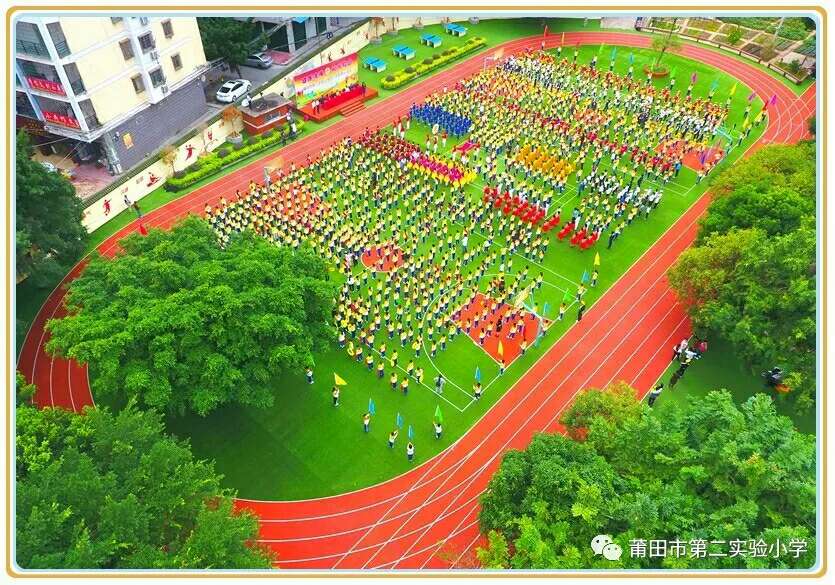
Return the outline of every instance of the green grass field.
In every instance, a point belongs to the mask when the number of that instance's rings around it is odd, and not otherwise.
[[[660,417],[671,409],[685,407],[688,398],[699,398],[714,390],[725,389],[731,393],[737,403],[741,403],[754,394],[764,393],[774,398],[777,413],[790,417],[799,431],[810,434],[816,434],[816,418],[814,408],[804,412],[799,412],[781,395],[767,388],[758,372],[751,371],[738,362],[729,343],[718,338],[710,341],[708,350],[701,359],[694,362],[673,389],[669,389],[669,380],[677,365],[672,364],[661,377],[666,387],[655,403],[654,410]],[[672,355],[672,343],[669,354]]]
[[[275,380],[276,406],[265,410],[230,407],[219,410],[205,418],[168,416],[168,430],[191,441],[196,456],[214,460],[228,487],[236,488],[242,497],[269,499],[298,499],[334,494],[370,485],[407,471],[410,466],[404,454],[405,430],[395,450],[388,450],[385,440],[399,412],[414,429],[418,465],[458,439],[573,323],[576,311],[570,310],[567,321],[551,326],[542,344],[511,364],[504,376],[498,377],[496,363],[465,336],[459,336],[433,361],[421,357],[428,386],[439,370],[450,382],[442,398],[427,387],[413,387],[407,398],[390,390],[385,378],[382,382],[335,347],[317,356],[315,385],[306,385],[302,371]],[[685,168],[677,180],[667,186],[662,204],[646,221],[637,220],[609,252],[603,247],[599,285],[585,297],[591,306],[708,187],[709,181],[695,185],[695,173]],[[564,290],[574,291],[583,271],[591,268],[593,252],[581,253],[563,244],[552,244],[541,266],[531,265],[533,275],[542,270],[546,281],[538,300],[556,308]],[[720,83],[715,99],[723,102],[735,80],[702,64],[669,54],[664,64],[679,69],[682,82],[694,71],[700,76],[693,95],[705,95],[714,78]],[[515,21],[485,21],[470,27],[470,33],[486,37],[489,47],[514,38],[540,33],[540,18]],[[48,292],[27,291],[18,287],[17,316],[32,318]],[[371,51],[390,51],[390,45],[403,43],[429,52],[433,51],[405,37],[434,31],[428,26],[422,31],[404,31],[396,36],[386,35],[383,45],[364,49],[361,59]],[[691,369],[673,393],[668,392],[659,399],[657,410],[685,393],[686,384],[699,379],[698,373],[711,363],[707,357]],[[626,72],[629,51],[635,55],[635,71],[655,57],[652,51],[619,47],[616,72]],[[90,249],[133,219],[133,214],[122,213],[93,234]],[[147,212],[189,192],[172,195],[160,189],[143,199],[142,206]],[[736,95],[726,126],[740,125],[747,93],[742,86]],[[476,366],[480,368],[486,390],[482,401],[473,401],[468,393]],[[331,406],[330,394],[334,371],[347,380],[338,409]],[[443,410],[445,433],[440,441],[433,438],[431,420],[438,405]],[[361,418],[372,396],[377,408],[369,435],[362,432]],[[758,129],[725,159],[723,166],[733,164],[762,131]],[[576,187],[573,177],[561,205],[568,215],[576,202]],[[582,20],[570,22],[564,20],[548,22],[552,32],[582,28]],[[421,145],[427,129],[414,124],[407,137]],[[588,62],[597,51],[597,47],[581,47],[580,62]],[[709,384],[729,387],[720,366]],[[739,385],[739,399],[758,390],[754,385]],[[470,198],[480,198],[482,182],[467,187]],[[608,66],[609,45],[601,53],[601,68]],[[386,56],[390,71],[401,66],[394,57]],[[364,81],[377,85],[369,76],[384,76],[363,70]],[[318,131],[324,125],[308,124],[305,133]],[[527,262],[518,256],[513,269],[520,270]],[[464,42],[443,34],[444,43]],[[408,351],[401,351],[401,365],[406,364]],[[714,342],[710,357],[721,353]],[[380,100],[395,92],[381,92]],[[668,80],[657,80],[656,85],[665,85]]]
[[[224,408],[205,418],[193,416],[167,418],[169,431],[190,439],[197,456],[214,459],[228,486],[236,488],[242,497],[265,499],[299,499],[339,493],[370,485],[407,471],[410,467],[404,453],[406,425],[394,451],[387,448],[386,439],[398,413],[414,428],[418,465],[456,440],[573,324],[576,312],[572,309],[567,320],[551,327],[541,345],[511,364],[504,376],[498,377],[496,363],[465,336],[459,336],[434,361],[422,356],[416,364],[425,368],[427,388],[413,385],[408,397],[392,392],[385,377],[382,381],[336,348],[316,356],[316,382],[306,385],[302,371],[276,379],[276,405],[268,410]],[[586,296],[590,306],[691,205],[707,186],[707,181],[696,186],[694,172],[684,169],[678,179],[667,186],[662,204],[647,220],[637,220],[611,250],[601,247],[602,264],[599,285]],[[591,268],[593,253],[584,254],[563,244],[552,244],[541,267],[531,264],[532,274],[542,269],[546,283],[538,300],[556,308],[565,288],[573,293],[583,271]],[[696,95],[705,94],[714,77],[719,79],[718,99],[723,99],[734,80],[703,66],[672,55],[667,64],[700,74]],[[331,406],[330,395],[334,372],[346,380],[339,409]],[[374,399],[377,411],[369,435],[362,432],[361,419],[370,398]],[[469,392],[477,365],[486,388],[483,400],[473,401]],[[437,406],[444,412],[444,438],[435,441],[430,423]],[[442,398],[435,394],[429,386],[438,370],[450,381]],[[729,125],[740,121],[747,92],[738,91]],[[577,198],[573,178],[562,202],[564,213],[570,213]],[[421,145],[427,129],[414,123],[407,137]],[[723,164],[730,165],[757,136],[755,131],[741,148],[735,149]],[[473,200],[480,198],[482,183],[476,182],[466,188]],[[652,57],[650,51],[635,51],[636,66]],[[628,49],[621,48],[618,69],[626,71]],[[588,61],[598,49],[582,48],[580,59]],[[521,257],[516,257],[513,271],[519,271],[527,262]],[[412,352],[401,349],[401,367]]]

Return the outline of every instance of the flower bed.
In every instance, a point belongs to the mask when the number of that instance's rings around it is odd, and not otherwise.
[[[448,48],[430,58],[425,59],[419,63],[394,72],[382,79],[381,86],[386,89],[396,89],[417,78],[480,48],[486,46],[486,40],[481,37],[472,37],[461,45]]]
[[[277,128],[259,136],[252,137],[249,144],[240,146],[222,145],[209,154],[200,158],[190,166],[171,177],[165,182],[165,189],[174,192],[182,190],[198,182],[203,179],[219,172],[225,168],[246,157],[275,145],[285,142],[293,138],[290,133],[289,126],[283,126],[281,129]],[[302,120],[296,120],[297,136],[305,124]]]
[[[659,78],[666,77],[669,73],[669,69],[662,67],[657,70],[652,70],[651,74],[653,78]],[[643,70],[645,74],[650,74],[650,65],[644,65]]]

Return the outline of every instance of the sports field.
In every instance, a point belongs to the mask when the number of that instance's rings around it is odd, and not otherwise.
[[[412,379],[407,397],[389,387],[393,369],[400,381],[414,352],[396,339],[387,342],[389,359],[393,349],[400,353],[397,369],[386,363],[384,378],[377,378],[378,352],[371,371],[337,346],[317,357],[314,384],[307,385],[303,371],[275,380],[276,405],[270,410],[224,408],[206,417],[169,417],[168,428],[177,435],[189,438],[197,455],[215,460],[227,483],[243,497],[261,499],[293,499],[317,497],[357,489],[400,474],[413,466],[403,454],[409,425],[413,429],[417,463],[423,462],[458,439],[576,320],[577,308],[573,299],[584,272],[592,273],[594,253],[601,253],[600,280],[584,297],[590,307],[703,192],[709,181],[696,184],[696,173],[687,167],[663,189],[663,202],[645,219],[638,217],[608,251],[605,239],[583,252],[550,234],[552,240],[542,260],[513,254],[513,267],[504,271],[510,277],[529,267],[529,279],[542,272],[543,286],[523,302],[552,323],[537,345],[533,344],[500,375],[497,360],[466,335],[457,335],[432,357],[427,354],[431,344],[425,338],[420,356],[413,362],[425,371],[422,385]],[[700,63],[670,54],[664,62],[684,80],[696,73],[693,97],[703,97],[716,85],[715,100],[723,102],[737,81]],[[615,50],[615,73],[626,74],[632,52],[635,71],[655,57],[651,50],[608,47],[580,46],[577,62],[586,64],[596,55],[603,70]],[[384,214],[376,207],[353,207],[359,199],[334,197],[334,203],[347,205],[357,226],[386,221],[399,210],[408,213],[410,202],[401,199]],[[416,255],[426,255],[439,240],[437,234],[445,225],[456,247],[460,245],[462,226],[447,214],[426,209],[434,231],[420,245]],[[486,178],[479,176],[460,190],[442,189],[446,202],[464,202],[476,210],[480,205]],[[751,90],[738,83],[723,130],[734,136],[740,127]],[[562,207],[561,228],[580,201],[575,174],[570,176],[565,191],[552,199],[550,212]],[[429,127],[413,122],[405,138],[422,148]],[[731,164],[762,131],[758,128],[720,164]],[[345,380],[337,409],[330,404],[334,373]],[[361,420],[371,400],[375,403],[370,432],[363,433]],[[395,449],[388,449],[387,438],[399,418],[403,421]],[[565,295],[573,298],[564,321],[553,320]],[[441,439],[434,439],[432,420],[440,409],[444,429]],[[475,400],[472,393],[477,369],[483,384],[483,398]],[[469,247],[482,246],[486,235],[477,229],[469,237]],[[433,381],[439,372],[447,379],[442,396],[434,392]],[[447,156],[466,136],[458,140],[450,138],[437,154]],[[472,262],[503,248],[501,236]],[[478,289],[486,291],[491,271],[478,281]],[[763,105],[758,95],[751,101],[754,115]],[[414,323],[425,317],[419,307],[413,307]],[[369,270],[360,264],[352,269],[356,277]],[[618,355],[601,355],[600,360],[619,360]],[[385,335],[378,334],[374,344],[376,351]],[[656,87],[664,88],[669,80],[655,80]],[[563,52],[570,60],[574,47]],[[550,312],[542,315],[546,302]],[[380,120],[381,127],[393,120]],[[350,172],[340,178],[350,180]]]

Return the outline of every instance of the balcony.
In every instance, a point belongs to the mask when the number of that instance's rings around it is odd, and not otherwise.
[[[26,81],[31,89],[62,96],[66,96],[66,91],[61,83],[43,78],[34,76],[27,76]]]
[[[66,41],[58,41],[54,43],[59,57],[65,57],[71,54],[71,51]]]
[[[72,116],[50,111],[44,110],[42,112],[46,122],[59,125],[77,130],[81,129],[79,122]]]
[[[16,39],[16,51],[25,54],[48,59],[50,58],[50,56],[46,46],[42,44],[24,40]]]
[[[83,82],[80,78],[70,82],[70,87],[72,88],[74,95],[80,95],[86,93],[86,88]]]
[[[102,126],[100,122],[95,114],[85,115],[85,120],[89,130],[92,131]]]

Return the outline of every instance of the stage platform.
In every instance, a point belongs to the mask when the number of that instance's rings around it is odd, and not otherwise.
[[[319,113],[314,113],[311,103],[307,103],[301,108],[295,108],[298,113],[306,120],[311,120],[317,122],[322,122],[332,118],[340,114],[347,115],[362,108],[363,103],[377,96],[378,92],[374,88],[366,87],[365,93],[354,98],[346,101],[333,108],[327,109],[321,109]]]

